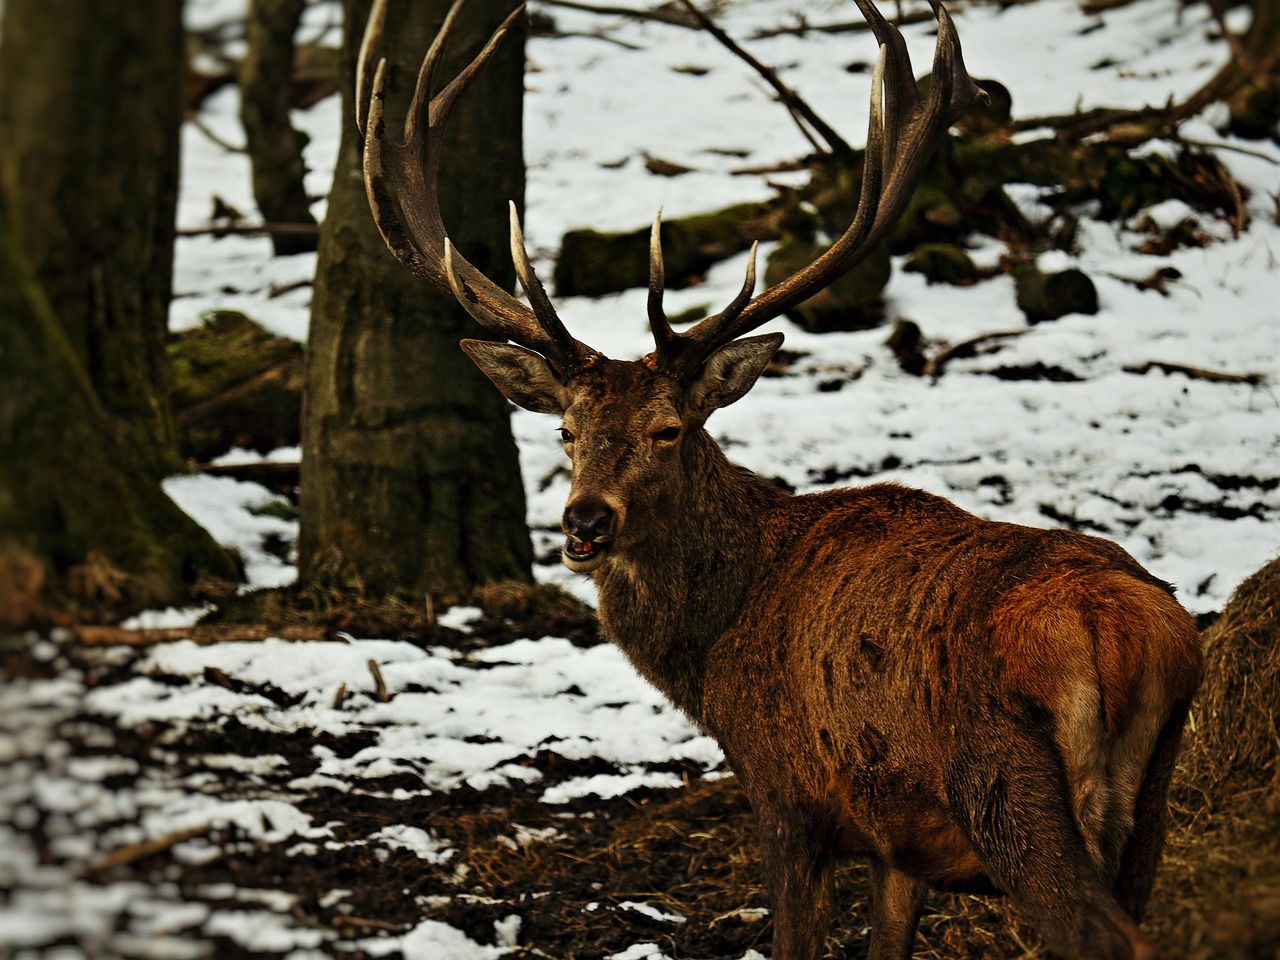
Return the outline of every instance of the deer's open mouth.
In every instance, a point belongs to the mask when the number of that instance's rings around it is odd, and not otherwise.
[[[590,541],[581,541],[569,535],[565,541],[562,551],[562,557],[565,564],[570,570],[579,573],[587,573],[592,571],[602,562],[609,547],[609,542],[600,540]]]

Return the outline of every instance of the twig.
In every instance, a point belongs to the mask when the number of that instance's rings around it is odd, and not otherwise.
[[[394,931],[401,931],[405,930],[405,925],[379,920],[339,915],[332,918],[331,923],[335,926],[344,926],[361,927]]]
[[[1208,150],[1226,150],[1266,161],[1274,165],[1280,165],[1280,160],[1271,154],[1230,143],[1217,141],[1208,141],[1184,137],[1179,135],[1176,141],[1187,145],[1198,147]]]
[[[214,143],[229,152],[243,154],[247,153],[247,148],[242,145],[238,146],[223,139],[204,123],[197,114],[192,114],[189,119],[192,125]]]
[[[1020,336],[1028,332],[1030,328],[1005,331],[998,331],[983,333],[946,348],[927,361],[922,372],[924,376],[937,377],[941,375],[947,363],[953,359],[970,354],[979,346],[990,341]]]
[[[770,39],[778,36],[791,35],[802,37],[811,32],[836,34],[840,33],[870,31],[870,26],[865,20],[845,21],[828,24],[813,24],[803,19],[794,26],[761,29],[751,35],[750,39],[755,40]],[[923,10],[887,19],[898,27],[922,23],[931,22],[936,18],[931,10]]]
[[[165,851],[179,843],[207,834],[214,825],[207,823],[202,825],[187,828],[134,844],[119,848],[105,855],[90,867],[90,872],[100,872],[115,867],[129,864]]]
[[[328,627],[306,625],[222,624],[209,624],[190,627],[128,629],[114,626],[96,625],[75,625],[70,629],[77,642],[87,646],[120,646],[143,647],[188,639],[197,644],[211,644],[225,642],[247,642],[260,641],[270,638],[296,642],[319,641],[342,641],[341,637]]]
[[[389,698],[385,682],[383,676],[377,663],[374,659],[369,659],[367,663],[375,683],[375,699],[379,702],[387,702]]]
[[[203,673],[206,679],[224,688],[233,692],[237,692],[237,685],[233,683],[226,673],[219,668],[212,666],[205,666]]]
[[[623,16],[641,20],[646,20],[693,29],[697,27],[696,23],[664,7],[646,10],[599,4],[592,4],[570,0],[542,0],[546,5],[555,6],[591,13]]]
[[[346,698],[347,688],[345,682],[339,684],[335,692],[332,704],[332,708],[336,710],[341,709]]]
[[[762,79],[774,89],[781,101],[795,118],[803,119],[805,124],[797,123],[801,130],[812,143],[812,138],[805,128],[806,124],[826,142],[832,152],[848,158],[853,155],[853,150],[804,100],[782,81],[775,70],[762,63],[744,49],[689,0],[683,0],[684,5],[698,21],[704,31],[708,33],[723,46],[754,70]]]
[[[567,32],[558,32],[554,35],[559,38],[572,38],[576,37],[599,40],[611,43],[624,49],[632,51],[639,51],[645,49],[639,45],[631,43],[608,35],[603,32],[587,32],[569,31]]]
[[[1157,361],[1149,361],[1141,364],[1127,365],[1121,368],[1126,372],[1143,375],[1154,369],[1167,374],[1180,373],[1190,378],[1219,383],[1244,384],[1252,386],[1263,386],[1267,381],[1265,375],[1258,373],[1241,374],[1196,367],[1182,364]]]
[[[313,282],[312,278],[303,278],[289,283],[277,284],[273,284],[268,287],[268,299],[275,299],[294,291],[312,286]]]

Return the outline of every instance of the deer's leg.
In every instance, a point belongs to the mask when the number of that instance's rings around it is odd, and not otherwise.
[[[1175,708],[1162,726],[1135,801],[1132,830],[1123,849],[1115,884],[1115,894],[1120,903],[1135,920],[1141,920],[1153,886],[1156,870],[1162,854],[1167,820],[1167,796],[1189,704],[1182,704]]]
[[[1057,954],[1069,960],[1155,960],[1155,950],[1107,887],[1090,855],[1071,808],[1063,770],[1052,744],[1009,728],[1000,749],[959,773],[952,788],[953,803],[959,801],[967,832],[991,880],[1006,893]]]
[[[813,829],[796,815],[770,811],[758,813],[758,839],[767,886],[770,894],[773,925],[773,960],[818,960],[823,954],[832,915],[834,868],[834,857],[821,832]]]
[[[924,884],[885,864],[877,861],[871,865],[871,942],[867,960],[909,960],[912,954],[917,927],[925,899],[926,889]]]

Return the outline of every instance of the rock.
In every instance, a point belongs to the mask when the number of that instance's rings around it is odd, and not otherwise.
[[[1271,138],[1280,140],[1280,86],[1273,84],[1246,83],[1233,93],[1227,102],[1230,115],[1229,132],[1247,139],[1262,139]]]
[[[771,226],[772,208],[765,203],[744,203],[713,212],[664,222],[662,226],[664,269],[668,286],[675,288],[702,274],[715,263],[750,247],[753,240],[776,238],[776,225]],[[571,230],[564,235],[553,275],[554,289],[558,296],[600,296],[647,285],[649,270],[649,227],[623,233],[608,233],[587,229]]]
[[[818,333],[839,330],[858,330],[876,326],[883,320],[881,294],[889,279],[891,271],[889,245],[882,242],[854,269],[787,312],[787,316],[808,331]],[[791,238],[780,243],[769,256],[764,275],[765,284],[771,287],[802,269],[827,250],[830,245]]]
[[[926,359],[923,352],[923,335],[918,323],[908,319],[900,318],[895,320],[889,336],[885,339],[885,344],[893,353],[903,371],[916,376],[922,375],[926,365]]]
[[[206,313],[203,325],[173,337],[168,348],[174,375],[174,402],[181,454],[202,463],[236,446],[265,453],[278,447],[299,444],[302,387],[304,378],[303,346],[295,341],[273,336],[241,312],[225,310]]]
[[[1032,263],[1015,270],[1016,303],[1031,324],[1057,319],[1070,313],[1097,314],[1099,307],[1096,288],[1090,278],[1080,270],[1073,268],[1054,273],[1042,273]]]
[[[976,281],[979,275],[978,269],[967,252],[957,245],[945,243],[925,243],[917,246],[907,257],[903,265],[904,271],[922,273],[929,283],[967,284]]]

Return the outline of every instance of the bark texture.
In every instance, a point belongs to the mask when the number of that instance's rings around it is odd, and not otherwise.
[[[270,223],[315,225],[304,186],[305,166],[302,154],[308,138],[290,124],[290,99],[295,50],[294,36],[306,4],[304,0],[251,0],[248,7],[247,28],[248,49],[240,73],[241,116],[252,170],[254,196],[264,220]],[[275,254],[284,255],[316,250],[317,237],[302,233],[273,233],[271,237]]]
[[[10,0],[5,4],[0,65],[0,187],[6,195],[15,235],[107,412],[122,425],[150,473],[158,475],[177,466],[165,352],[178,179],[179,140],[185,72],[180,4],[165,0],[104,4],[95,0]]]
[[[484,335],[459,306],[418,282],[390,255],[372,222],[363,186],[354,117],[354,62],[369,5],[365,0],[347,0],[342,81],[344,131],[321,242],[308,350],[301,491],[300,575],[303,581],[378,595],[464,597],[475,584],[510,577],[529,578],[531,549],[524,518],[524,496],[506,402],[457,347],[458,338]],[[521,126],[524,25],[521,21],[460,104],[451,124],[441,175],[444,218],[459,249],[498,283],[515,283],[508,250],[507,200],[524,200]],[[391,4],[382,52],[391,65],[387,107],[388,130],[399,130],[421,59],[443,19],[448,3]],[[441,76],[445,78],[471,57],[514,4],[512,0],[473,0],[464,10],[451,39]]]
[[[164,494],[158,482],[148,474],[135,448],[112,425],[81,360],[35,280],[12,235],[0,203],[0,631],[32,624],[100,617],[137,608],[182,602],[201,575],[239,579],[231,558]]]

